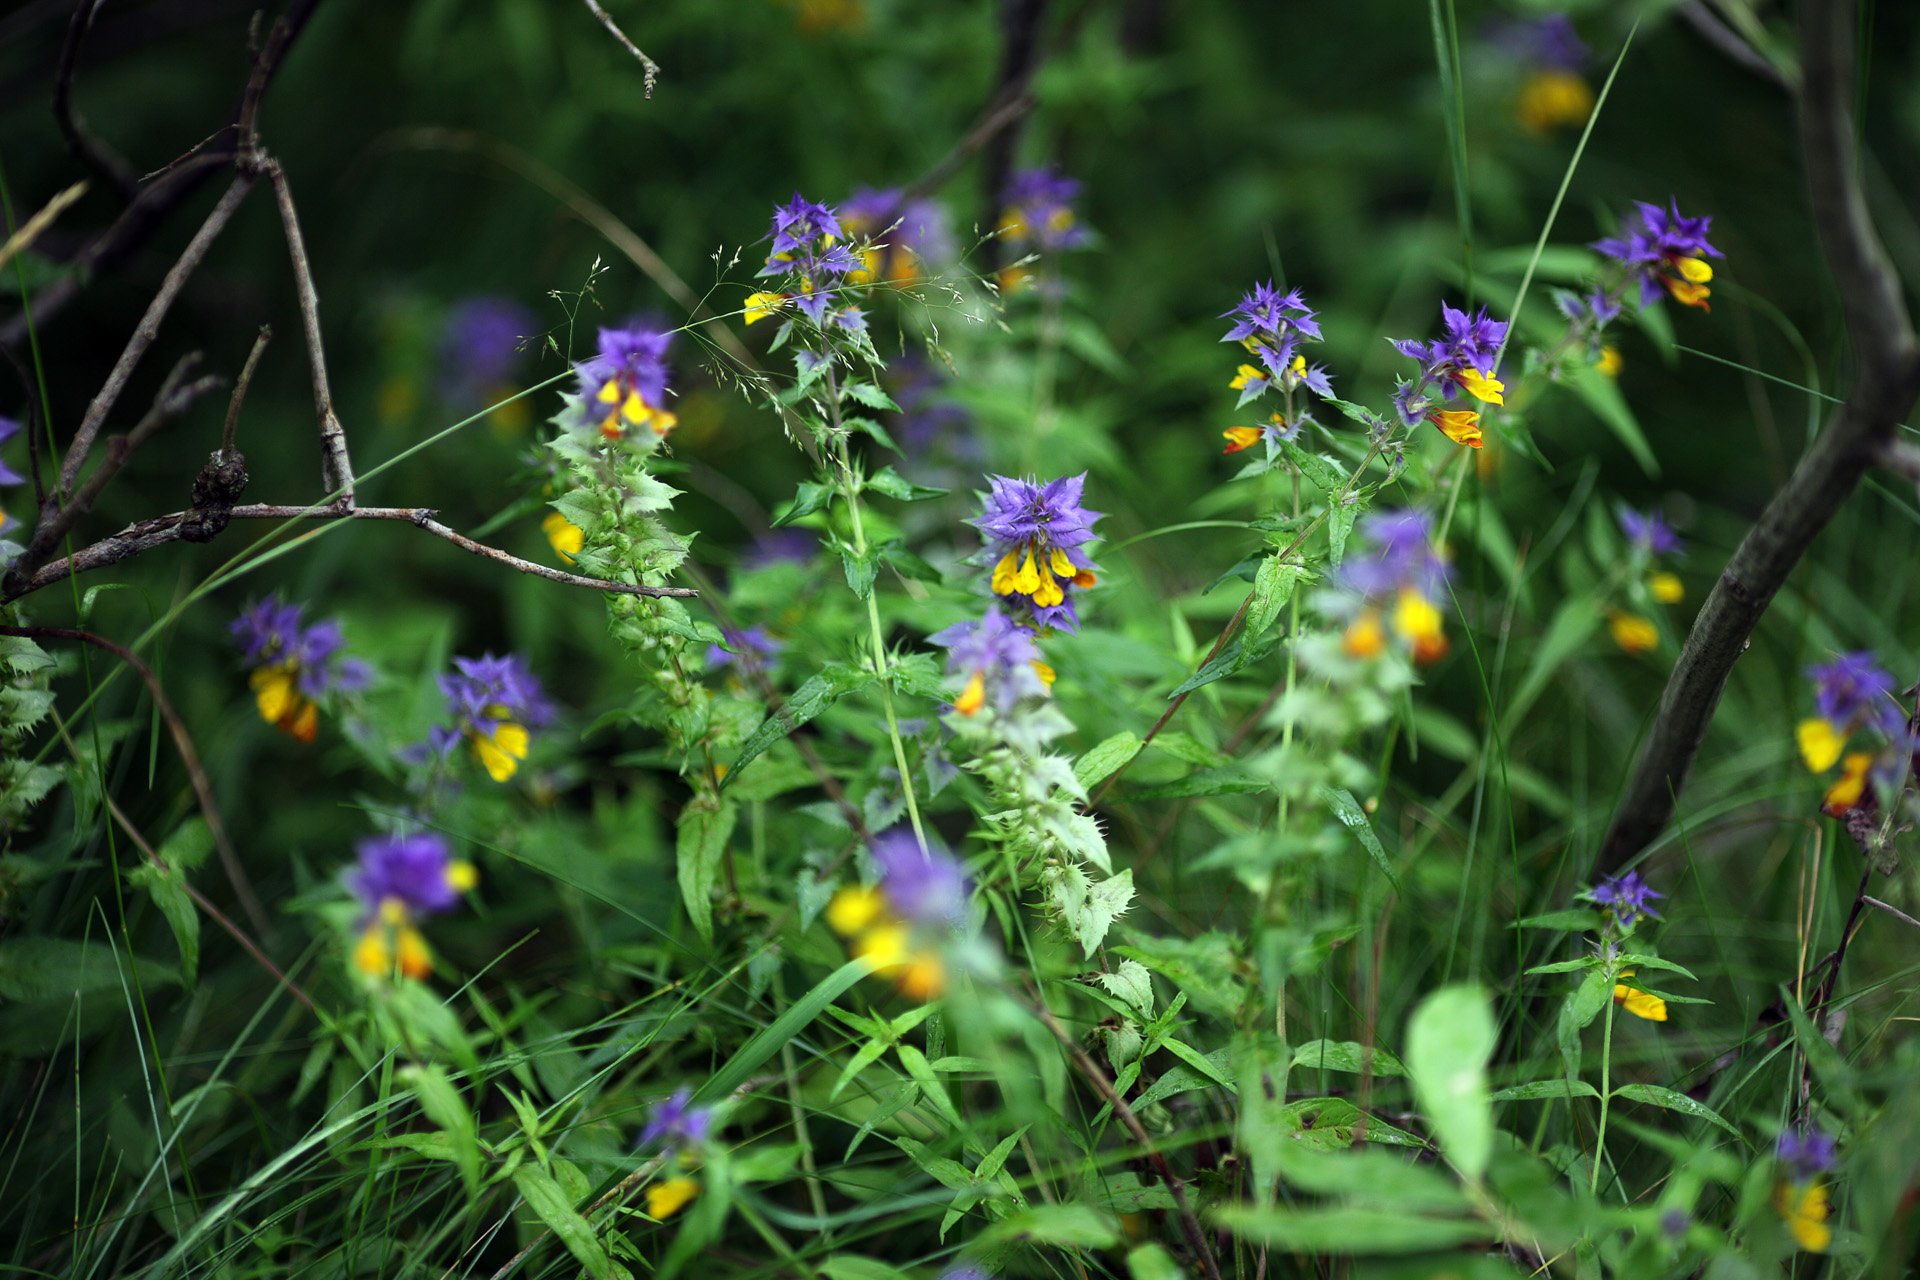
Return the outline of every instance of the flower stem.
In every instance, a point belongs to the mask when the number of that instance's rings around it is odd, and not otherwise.
[[[1614,1007],[1610,990],[1605,1012],[1600,1097],[1600,1114],[1596,1138],[1596,1144],[1590,1180],[1590,1193],[1596,1193],[1601,1164],[1604,1156],[1611,1090],[1610,1079],[1610,1057]]]

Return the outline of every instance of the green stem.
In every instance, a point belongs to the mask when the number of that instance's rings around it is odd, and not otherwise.
[[[1611,1089],[1610,1082],[1610,1058],[1614,1003],[1610,991],[1605,1012],[1600,1098],[1600,1112],[1593,1163],[1590,1180],[1590,1194],[1596,1194],[1601,1165],[1604,1158]]]

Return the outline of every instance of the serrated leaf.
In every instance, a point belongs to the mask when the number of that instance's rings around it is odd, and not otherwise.
[[[1096,980],[1110,993],[1125,1002],[1143,1019],[1152,1018],[1154,999],[1150,972],[1137,961],[1123,958],[1114,972],[1097,974]]]
[[[841,388],[841,395],[873,409],[899,411],[899,407],[887,393],[875,384],[855,381],[844,384]]]
[[[1106,778],[1131,761],[1142,748],[1143,742],[1133,731],[1121,731],[1096,745],[1081,756],[1073,765],[1074,775],[1083,788],[1090,788],[1096,783]]]
[[[1303,571],[1301,565],[1275,556],[1267,557],[1257,571],[1245,618],[1243,635],[1259,638],[1268,631],[1293,593]]]
[[[835,486],[819,482],[805,481],[798,485],[795,498],[772,521],[773,527],[781,527],[818,512],[829,506],[838,491]]]

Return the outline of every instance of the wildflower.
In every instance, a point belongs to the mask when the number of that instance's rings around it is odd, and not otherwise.
[[[252,670],[250,681],[262,719],[300,742],[311,742],[317,734],[318,701],[332,693],[353,691],[365,687],[372,674],[362,662],[340,656],[344,643],[340,624],[334,618],[302,626],[303,606],[274,597],[247,607],[228,629],[242,648],[242,662]]]
[[[1512,19],[1491,30],[1492,43],[1528,67],[1528,75],[1514,106],[1520,123],[1532,133],[1545,134],[1560,126],[1584,124],[1594,105],[1594,93],[1581,74],[1590,54],[1567,15],[1555,13],[1535,19]]]
[[[1073,205],[1080,192],[1080,182],[1051,168],[1021,170],[1013,175],[1002,195],[1003,214],[998,232],[1019,248],[1053,252],[1080,247],[1089,239],[1087,229],[1079,224]]]
[[[955,711],[970,718],[990,704],[999,715],[1009,714],[1021,699],[1046,697],[1050,680],[1041,674],[1040,654],[1030,631],[1012,621],[997,608],[990,608],[980,622],[961,622],[932,635],[929,642],[948,649],[948,673],[963,680],[963,688],[953,705]]]
[[[965,919],[967,896],[966,876],[951,855],[937,847],[924,848],[912,834],[896,829],[875,838],[872,855],[881,877],[878,886],[852,885],[837,891],[824,914],[830,928],[850,941],[852,954],[872,961],[875,974],[892,977],[903,994],[922,1001],[938,995],[946,986],[946,968],[940,946]]]
[[[839,219],[847,234],[870,241],[860,254],[861,268],[849,276],[850,283],[865,283],[882,278],[908,284],[926,275],[930,266],[949,263],[959,256],[945,209],[935,201],[923,198],[906,198],[899,188],[880,190],[862,187],[840,206]]]
[[[1432,545],[1428,517],[1420,511],[1375,512],[1364,519],[1359,528],[1361,544],[1342,564],[1339,581],[1358,602],[1343,637],[1343,650],[1353,657],[1371,658],[1385,651],[1388,632],[1410,646],[1416,662],[1435,662],[1449,651],[1443,616],[1437,602],[1448,575],[1447,565]]]
[[[1252,399],[1277,381],[1286,389],[1305,384],[1322,396],[1331,395],[1331,383],[1318,365],[1310,367],[1295,350],[1301,341],[1319,341],[1322,335],[1313,310],[1306,305],[1299,289],[1282,294],[1269,281],[1246,292],[1237,306],[1221,316],[1235,321],[1222,340],[1239,343],[1259,361],[1260,367],[1242,364],[1230,386],[1242,392],[1241,405]]]
[[[756,291],[748,296],[744,304],[743,322],[748,325],[775,315],[785,305],[786,299],[784,295],[766,291]]]
[[[1615,611],[1610,616],[1608,625],[1610,633],[1617,646],[1625,653],[1636,656],[1652,651],[1659,644],[1659,633],[1652,620],[1641,615],[1623,611]]]
[[[1613,926],[1623,932],[1630,929],[1643,917],[1659,919],[1651,905],[1653,900],[1665,896],[1651,888],[1637,872],[1630,870],[1623,875],[1607,877],[1581,897],[1611,912]]]
[[[22,424],[16,419],[0,416],[0,445],[4,445],[7,440],[20,432]],[[12,487],[24,483],[24,477],[10,468],[4,461],[0,461],[0,487]],[[12,522],[4,509],[4,505],[0,505],[0,532],[4,532]]]
[[[543,519],[541,527],[554,551],[564,560],[572,562],[584,548],[585,536],[584,531],[573,523],[562,513],[554,510]]]
[[[1648,580],[1648,588],[1655,600],[1664,604],[1677,604],[1685,598],[1685,585],[1678,576],[1670,572],[1663,571],[1653,574]]]
[[[361,936],[352,956],[356,968],[373,976],[388,976],[397,968],[404,977],[420,979],[431,973],[431,955],[414,922],[450,909],[477,880],[472,864],[454,859],[444,838],[434,833],[372,837],[358,844],[358,867],[346,877],[348,888],[362,904]]]
[[[700,1187],[698,1181],[688,1176],[680,1175],[654,1183],[646,1191],[646,1213],[656,1221],[663,1221],[677,1213],[700,1194]]]
[[[1861,727],[1872,727],[1890,739],[1901,735],[1905,719],[1893,699],[1894,679],[1878,666],[1871,652],[1861,651],[1842,655],[1831,662],[1810,667],[1806,674],[1814,684],[1817,715],[1799,722],[1796,735],[1802,757],[1810,770],[1821,774],[1838,762],[1851,734]]]
[[[648,1146],[660,1141],[668,1152],[677,1151],[704,1143],[712,1131],[713,1108],[692,1106],[692,1090],[683,1085],[671,1095],[653,1106],[639,1140],[640,1146]]]
[[[1776,1158],[1782,1168],[1774,1190],[1774,1204],[1795,1240],[1803,1250],[1817,1253],[1826,1251],[1832,1241],[1829,1189],[1820,1178],[1834,1169],[1836,1152],[1834,1138],[1815,1128],[1810,1128],[1804,1133],[1783,1132],[1776,1147]]]
[[[1222,452],[1228,454],[1240,452],[1259,442],[1266,434],[1262,429],[1248,426],[1231,426],[1221,433],[1228,443]]]
[[[1444,408],[1461,390],[1482,403],[1504,405],[1504,384],[1495,374],[1495,366],[1510,326],[1490,318],[1484,308],[1472,316],[1443,302],[1442,315],[1446,336],[1426,342],[1416,339],[1392,340],[1401,355],[1420,361],[1420,370],[1413,380],[1401,380],[1394,394],[1395,407],[1403,424],[1411,428],[1429,420],[1453,441],[1478,449],[1481,443],[1478,411]]]
[[[1593,90],[1582,76],[1574,72],[1552,69],[1541,69],[1533,73],[1523,85],[1515,105],[1515,114],[1524,128],[1537,135],[1549,134],[1557,127],[1582,125],[1591,114],[1595,101]]]
[[[862,266],[843,242],[846,234],[833,209],[795,194],[789,204],[775,208],[769,256],[759,275],[787,277],[794,288],[782,296],[817,325],[826,323],[828,308],[836,298],[831,288]],[[757,294],[747,302],[749,311],[769,312],[773,309],[767,294]]]
[[[757,624],[743,629],[724,628],[722,632],[725,643],[710,645],[706,653],[706,664],[713,669],[731,669],[747,676],[763,673],[769,661],[780,653],[784,646],[770,635],[763,625]]]
[[[1602,375],[1611,379],[1617,379],[1623,366],[1623,359],[1617,347],[1610,345],[1602,345],[1595,360],[1595,366]]]
[[[1876,758],[1873,753],[1867,752],[1846,753],[1841,763],[1842,771],[1840,777],[1830,785],[1822,800],[1822,811],[1830,817],[1842,818],[1862,802]]]
[[[1665,209],[1649,202],[1638,201],[1638,225],[1624,221],[1620,236],[1597,240],[1591,247],[1625,268],[1627,281],[1639,284],[1640,304],[1644,307],[1657,300],[1662,289],[1683,305],[1707,311],[1713,269],[1707,258],[1725,256],[1707,240],[1711,217],[1687,218],[1679,214],[1676,203]]]
[[[665,408],[667,389],[666,351],[672,335],[636,326],[625,328],[604,328],[599,331],[597,356],[576,366],[586,414],[607,440],[619,440],[632,430],[648,426],[656,436],[666,436],[678,422],[676,416]]]
[[[470,403],[511,394],[513,377],[520,362],[524,336],[534,332],[538,318],[522,304],[503,297],[475,296],[456,302],[448,312],[439,347],[440,378],[444,396],[455,402]]]
[[[1026,605],[1036,627],[1078,630],[1077,610],[1068,588],[1087,588],[1096,584],[1095,567],[1083,548],[1095,537],[1091,527],[1101,516],[1081,505],[1084,474],[1041,483],[990,475],[990,492],[983,498],[983,514],[970,522],[987,537],[987,553],[994,563],[990,587],[995,595]]]
[[[537,679],[518,655],[496,658],[489,653],[481,658],[454,658],[455,673],[439,676],[439,685],[455,722],[452,728],[435,730],[434,746],[444,752],[463,739],[492,779],[502,783],[513,776],[529,751],[530,730],[549,722],[553,713]]]
[[[1668,1020],[1667,1006],[1664,998],[1618,981],[1614,986],[1612,995],[1613,1001],[1627,1012],[1648,1021],[1663,1022]],[[1618,976],[1623,979],[1634,977],[1634,970],[1624,970]]]
[[[1630,508],[1622,507],[1617,514],[1618,523],[1623,533],[1636,548],[1650,555],[1662,556],[1675,554],[1684,549],[1684,544],[1661,514],[1657,511],[1643,514]]]

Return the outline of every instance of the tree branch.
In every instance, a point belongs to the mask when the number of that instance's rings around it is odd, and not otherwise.
[[[1852,46],[1856,5],[1845,0],[1807,0],[1802,15],[1804,74],[1799,103],[1801,149],[1807,176],[1813,225],[1838,289],[1857,366],[1856,385],[1737,549],[1700,611],[1667,684],[1655,720],[1600,853],[1599,870],[1617,870],[1655,838],[1667,823],[1734,664],[1774,596],[1814,539],[1854,490],[1920,397],[1920,361],[1898,278],[1873,229],[1859,181],[1851,108],[1854,82]]]
[[[468,552],[549,581],[612,593],[651,597],[694,598],[700,593],[688,588],[651,586],[600,579],[555,569],[513,555],[470,539],[435,520],[433,508],[376,508],[252,504],[232,507],[228,514],[232,519],[313,520],[353,519],[403,522],[450,542]],[[194,513],[176,512],[136,523],[111,536],[45,565],[17,590],[10,586],[0,589],[0,605],[84,572],[108,566],[172,542],[187,540],[182,530]]]
[[[79,0],[60,51],[54,87],[53,110],[70,152],[117,194],[123,204],[131,202],[137,193],[138,185],[132,169],[122,157],[92,135],[75,109],[72,100],[72,90],[80,48],[105,0]]]
[[[643,69],[644,85],[644,95],[648,100],[652,98],[660,68],[620,28],[597,0],[583,0],[587,8],[630,54],[639,61]]]

